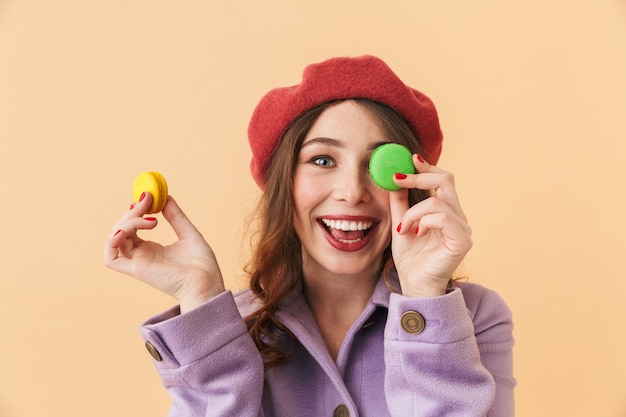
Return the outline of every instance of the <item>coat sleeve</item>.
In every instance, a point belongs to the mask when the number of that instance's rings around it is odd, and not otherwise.
[[[462,290],[458,287],[442,297],[417,299],[391,294],[389,313],[385,333],[385,359],[386,365],[385,390],[388,405],[392,416],[436,417],[509,417],[513,416],[513,387],[515,383],[512,374],[512,324],[510,310],[495,292],[476,286],[468,289],[472,294],[471,306],[466,305]],[[408,317],[423,317],[425,326],[422,331],[410,333],[402,324],[403,315],[408,312]],[[413,319],[413,324],[420,321]]]
[[[238,310],[231,292],[226,291],[203,305],[181,316],[178,306],[148,321],[141,326],[140,332],[153,357],[155,365],[173,401],[169,417],[229,416],[239,415],[252,416],[262,416],[263,365],[261,357],[247,330],[245,323]]]

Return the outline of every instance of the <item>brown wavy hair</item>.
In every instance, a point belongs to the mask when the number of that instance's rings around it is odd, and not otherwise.
[[[289,360],[297,345],[296,337],[275,317],[282,299],[298,286],[302,273],[301,244],[293,226],[294,211],[293,178],[299,151],[306,135],[322,112],[343,100],[338,100],[320,105],[307,111],[293,121],[280,140],[271,161],[265,177],[265,189],[259,200],[255,214],[257,223],[252,242],[253,248],[251,258],[245,269],[250,278],[250,288],[260,303],[260,307],[246,318],[248,329],[263,358],[266,370]],[[422,147],[417,136],[403,118],[389,107],[367,99],[352,99],[360,105],[378,121],[390,140],[404,145],[413,153],[422,153]],[[409,202],[411,206],[431,195],[428,191],[411,189],[409,193]],[[393,266],[390,246],[383,254],[385,263],[384,269],[387,273]]]

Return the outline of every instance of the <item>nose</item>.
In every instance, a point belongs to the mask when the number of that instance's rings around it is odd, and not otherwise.
[[[360,164],[353,164],[344,167],[339,171],[339,175],[335,179],[334,196],[338,201],[342,201],[352,206],[370,201],[371,197],[371,187],[374,183],[370,178],[367,167]]]

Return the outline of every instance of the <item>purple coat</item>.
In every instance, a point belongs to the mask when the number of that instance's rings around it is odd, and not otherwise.
[[[254,300],[249,290],[235,295],[228,291],[182,316],[177,308],[173,308],[147,321],[140,330],[153,356],[164,385],[174,400],[169,416],[275,416],[428,417],[475,416],[508,417],[514,415],[513,389],[516,382],[512,374],[513,327],[510,310],[496,293],[476,284],[459,283],[446,295],[434,298],[410,298],[391,292],[381,279],[363,312],[348,332],[335,362],[328,353],[317,326],[300,289],[285,299],[278,314],[281,321],[298,338],[298,348],[290,361],[264,373],[260,355],[247,331],[243,317],[253,309]],[[404,312],[424,318],[425,326],[421,334],[407,333],[401,323]]]

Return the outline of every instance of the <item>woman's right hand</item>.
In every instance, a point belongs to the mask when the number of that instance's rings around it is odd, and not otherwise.
[[[104,256],[106,266],[119,272],[132,276],[177,299],[183,313],[197,307],[225,290],[223,279],[214,253],[201,234],[190,221],[172,197],[168,195],[168,200],[162,214],[172,227],[178,238],[176,242],[167,246],[139,238],[138,231],[156,228],[157,220],[153,217],[144,217],[152,202],[152,195],[145,193],[144,198],[140,201],[114,225],[105,245]]]

